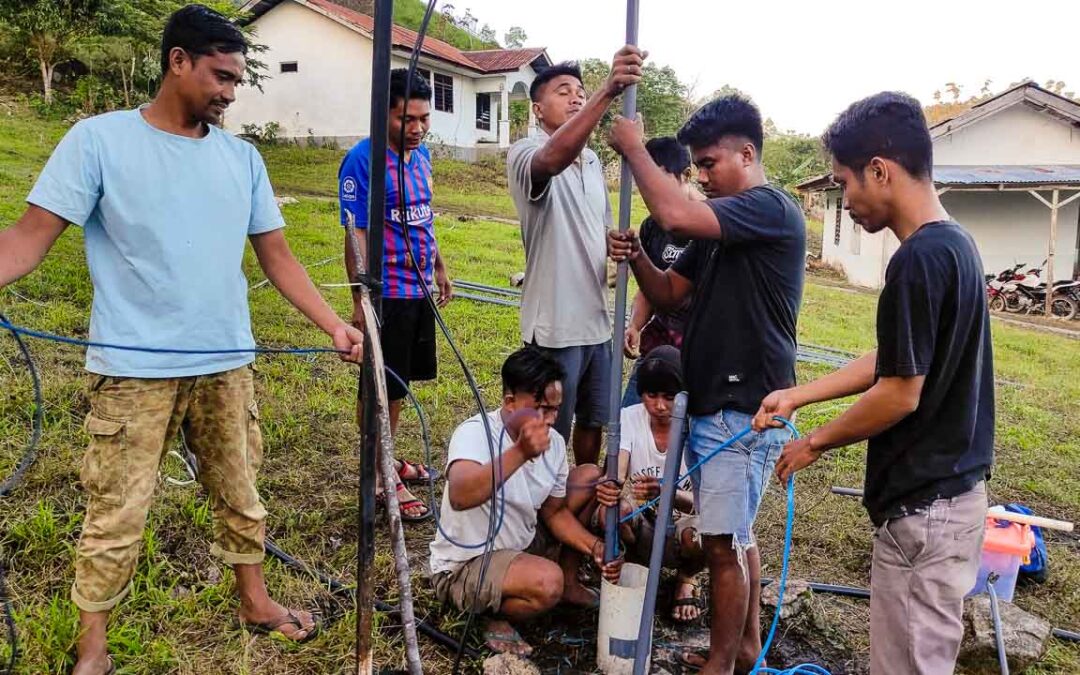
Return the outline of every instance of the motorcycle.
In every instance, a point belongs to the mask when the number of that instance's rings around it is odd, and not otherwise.
[[[1023,267],[1024,263],[1019,263],[1011,268],[1004,270],[996,275],[991,274],[985,275],[989,309],[994,312],[1015,311],[1019,310],[1018,303],[1014,302],[1013,304],[1017,309],[1009,310],[1008,303],[1004,289],[1005,284],[1013,281],[1017,279],[1019,270]]]
[[[1029,269],[1025,274],[1019,274],[1022,263],[1011,270],[1012,278],[1001,282],[1000,299],[1006,312],[1034,314],[1044,313],[1047,300],[1047,286],[1041,277],[1042,267]],[[1080,282],[1070,281],[1061,281],[1053,284],[1050,294],[1051,315],[1068,321],[1076,317],[1080,304],[1076,299],[1080,289]],[[1003,272],[999,279],[1007,274]]]

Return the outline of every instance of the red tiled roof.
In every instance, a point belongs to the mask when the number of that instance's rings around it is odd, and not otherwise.
[[[374,17],[360,13],[327,0],[303,0],[308,4],[340,19],[362,30],[370,36],[374,29]],[[461,51],[449,44],[425,35],[422,52],[426,54],[474,70],[482,70],[479,66],[468,58]],[[392,35],[393,45],[412,49],[415,45],[418,37],[416,32],[394,24]]]
[[[532,62],[539,57],[545,55],[545,50],[541,48],[526,48],[522,49],[499,49],[463,52],[467,57],[488,72],[498,72],[515,70]]]

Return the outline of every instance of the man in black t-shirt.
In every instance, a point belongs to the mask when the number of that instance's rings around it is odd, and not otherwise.
[[[672,311],[656,311],[640,289],[633,298],[630,317],[626,328],[623,349],[626,358],[636,359],[623,395],[621,407],[626,408],[641,402],[636,390],[637,370],[644,358],[656,347],[667,345],[677,348],[681,347],[690,301]],[[663,169],[690,199],[705,199],[689,182],[690,155],[688,151],[675,137],[665,136],[651,139],[644,145],[653,162]],[[641,222],[639,233],[642,250],[659,270],[665,270],[673,264],[689,243],[688,239],[676,236],[664,230],[651,214]]]
[[[776,468],[781,481],[820,458],[825,451],[869,439],[864,502],[875,527],[871,581],[871,673],[911,674],[952,673],[963,634],[963,597],[975,586],[987,506],[985,485],[993,460],[994,405],[992,349],[982,264],[973,239],[942,207],[932,181],[932,144],[920,103],[907,95],[885,92],[852,104],[827,131],[823,141],[833,158],[833,179],[844,189],[844,204],[855,222],[872,234],[888,227],[902,243],[889,264],[877,311],[877,350],[816,381],[768,395],[755,419],[755,428],[768,428],[774,415],[789,417],[803,405],[866,392],[845,414],[786,446]]]
[[[767,183],[761,161],[763,134],[761,115],[752,103],[738,95],[717,98],[697,111],[680,131],[677,139],[690,148],[707,201],[691,201],[651,160],[642,143],[641,123],[619,118],[612,124],[611,143],[628,161],[643,199],[659,225],[672,234],[692,241],[671,267],[662,273],[644,254],[635,233],[609,233],[609,253],[615,261],[629,260],[639,287],[657,310],[677,308],[693,293],[682,349],[684,377],[689,395],[690,428],[686,463],[693,466],[748,426],[767,392],[795,385],[796,323],[802,294],[806,228],[799,206],[785,193]],[[761,648],[759,621],[760,563],[752,527],[773,466],[790,434],[783,429],[769,429],[743,438],[710,459],[694,475],[695,508],[711,575],[710,654],[684,654],[682,660],[708,674],[751,670]]]

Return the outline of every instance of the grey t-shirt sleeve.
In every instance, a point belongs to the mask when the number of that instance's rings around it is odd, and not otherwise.
[[[543,147],[543,143],[538,139],[523,139],[513,145],[510,149],[507,156],[507,165],[508,181],[514,186],[531,202],[538,202],[544,199],[549,192],[550,184],[550,179],[542,185],[536,186],[533,183],[531,166],[534,155]],[[539,187],[539,191],[534,190]]]

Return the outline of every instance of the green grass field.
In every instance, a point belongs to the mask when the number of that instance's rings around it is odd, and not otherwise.
[[[110,641],[121,673],[353,673],[354,611],[338,605],[316,581],[297,576],[273,561],[267,564],[270,585],[280,599],[341,610],[336,622],[314,643],[300,647],[249,635],[234,625],[233,575],[208,556],[211,534],[207,500],[201,488],[162,486],[150,518],[133,593],[114,614]],[[269,508],[269,532],[286,550],[348,583],[354,579],[357,463],[353,415],[356,372],[333,358],[265,357],[257,363],[257,385],[267,449],[259,486]],[[34,341],[30,346],[43,376],[46,423],[38,460],[21,488],[1,501],[0,560],[6,569],[20,635],[20,673],[65,673],[72,662],[77,617],[68,597],[84,500],[77,478],[86,437],[80,426],[87,409],[81,350]],[[1080,520],[1080,417],[1080,341],[994,323],[998,386],[997,467],[990,487],[995,502],[1022,501],[1046,516]],[[869,521],[857,501],[829,495],[830,485],[861,485],[864,446],[839,450],[800,477],[792,576],[826,582],[867,586],[871,543]],[[282,147],[264,149],[277,192],[300,197],[285,209],[290,241],[302,263],[313,263],[339,254],[342,240],[334,200],[339,151]],[[38,271],[0,293],[0,309],[17,323],[68,335],[86,336],[91,294],[79,230],[71,228]],[[459,278],[499,285],[524,266],[518,229],[505,223],[440,217],[436,229],[452,273]],[[444,313],[490,406],[498,400],[498,365],[518,344],[516,310],[457,300]],[[20,111],[0,118],[0,227],[10,224],[23,210],[22,200],[64,127]],[[808,284],[798,330],[802,341],[856,352],[873,348],[875,295]],[[1044,586],[1018,591],[1016,603],[1062,628],[1080,630],[1080,537],[1049,534],[1051,578]],[[438,163],[436,207],[454,212],[513,218],[500,167]],[[0,349],[0,477],[10,473],[27,438],[32,408],[31,382],[11,340],[3,336]],[[416,388],[430,419],[438,463],[454,425],[475,412],[461,373],[442,343],[439,380]],[[267,285],[251,292],[251,313],[258,342],[268,345],[325,345],[327,341]],[[827,637],[857,665],[867,652],[867,607],[863,602],[821,597],[815,600],[828,622]],[[457,635],[463,619],[435,603],[421,573],[434,526],[427,524],[407,530],[419,616]],[[767,576],[778,572],[782,539],[782,494],[773,486],[758,531]],[[380,666],[400,667],[403,651],[391,618],[377,614],[376,661]],[[1080,673],[1080,649],[1055,640],[1035,673]],[[406,412],[398,446],[404,457],[423,459],[417,417]],[[396,598],[386,539],[379,544],[377,596],[393,604]],[[551,649],[563,624],[541,621],[526,632],[540,652]],[[427,672],[449,673],[452,654],[421,639]],[[589,672],[593,647],[571,649],[561,672]],[[804,430],[840,413],[842,403],[809,408],[799,421]],[[317,283],[341,282],[340,264],[326,264],[310,270]],[[351,310],[347,291],[327,289],[327,299],[345,315]],[[264,279],[250,253],[244,267],[252,284]],[[826,372],[800,364],[801,380]],[[166,463],[168,475],[179,475],[176,466]]]

